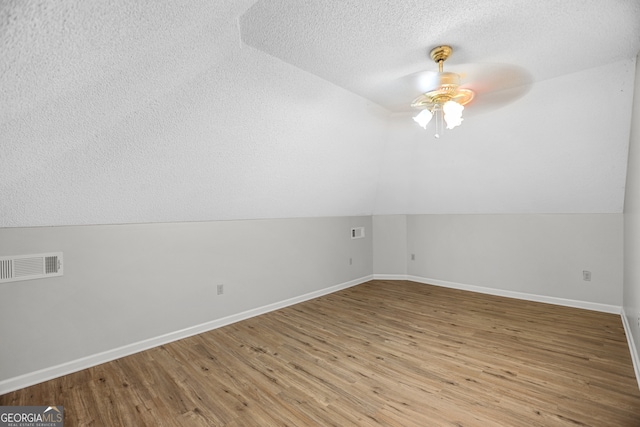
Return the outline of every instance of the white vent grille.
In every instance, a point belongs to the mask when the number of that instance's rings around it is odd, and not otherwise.
[[[351,239],[355,239],[364,238],[365,236],[365,228],[363,227],[354,227],[356,228],[351,228]]]
[[[63,275],[63,255],[60,251],[56,253],[50,253],[16,256],[0,257],[0,283],[14,281],[35,279]]]
[[[13,263],[9,260],[0,260],[0,280],[6,279],[12,277],[13,277]]]

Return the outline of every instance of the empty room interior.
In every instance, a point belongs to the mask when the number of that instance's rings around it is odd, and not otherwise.
[[[65,426],[262,426],[266,425],[459,426],[639,426],[640,420],[640,5],[639,1],[360,1],[228,0],[218,1],[19,1],[0,2],[0,406],[63,406]]]

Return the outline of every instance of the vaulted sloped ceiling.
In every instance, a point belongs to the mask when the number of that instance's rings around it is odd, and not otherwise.
[[[579,213],[622,212],[635,62],[640,46],[640,3],[634,0],[603,1],[331,1],[79,1],[48,2],[11,0],[0,5],[0,227],[154,222],[402,213]],[[475,112],[469,104],[463,125],[438,140],[414,124],[392,82],[412,73],[436,67],[427,57],[429,48],[445,43],[453,45],[455,53],[445,66],[470,78],[483,67],[510,67],[528,78],[526,87],[502,106]]]

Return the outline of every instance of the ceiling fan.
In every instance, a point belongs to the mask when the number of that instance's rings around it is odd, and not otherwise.
[[[410,107],[421,111],[413,118],[424,130],[433,119],[435,123],[435,137],[439,139],[445,127],[452,130],[463,122],[462,113],[467,104],[472,104],[473,109],[485,110],[498,108],[511,102],[524,95],[529,89],[531,85],[531,77],[519,67],[495,64],[483,64],[479,66],[467,66],[470,70],[462,75],[456,73],[444,71],[444,62],[451,56],[453,49],[447,45],[434,47],[430,52],[430,58],[439,65],[437,75],[430,71],[415,73],[402,79],[409,82],[409,86],[419,89],[422,93],[411,102]],[[462,84],[462,76],[467,77],[471,76],[472,83]]]
[[[471,89],[460,88],[460,75],[450,72],[444,72],[443,67],[445,61],[452,54],[452,47],[445,45],[431,49],[430,56],[438,65],[439,69],[437,77],[437,87],[422,94],[413,100],[411,106],[422,111],[413,118],[419,125],[425,129],[427,125],[435,115],[435,127],[436,125],[435,137],[439,139],[444,121],[448,130],[458,126],[462,123],[462,112],[466,104],[473,100],[475,94]]]

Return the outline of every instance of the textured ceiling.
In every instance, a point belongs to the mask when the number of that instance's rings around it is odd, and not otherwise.
[[[398,213],[578,213],[622,212],[635,62],[640,46],[640,4],[636,1],[422,1],[135,1],[47,1],[13,0],[0,4],[0,227],[176,221]],[[401,90],[408,75],[436,67],[426,56],[431,46],[448,42],[456,50],[444,68],[463,73],[466,79],[500,77],[493,88],[525,83],[526,89],[485,94],[486,114],[475,114],[470,104],[463,125],[437,141],[401,113],[407,93]],[[511,103],[490,104],[491,97]]]
[[[388,100],[394,93],[403,92],[403,78],[424,70],[437,71],[437,65],[427,56],[430,49],[441,44],[453,45],[454,53],[445,64],[445,70],[463,73],[470,84],[475,79],[490,78],[482,69],[500,72],[500,66],[507,67],[505,71],[521,72],[523,81],[514,77],[512,84],[536,82],[635,57],[640,47],[640,2],[635,0],[603,2],[599,0],[545,1],[510,0],[400,1],[364,1],[358,0],[293,2],[289,0],[260,0],[245,13],[240,20],[243,41],[248,44],[393,110],[400,106]],[[406,107],[417,93],[409,92]]]

